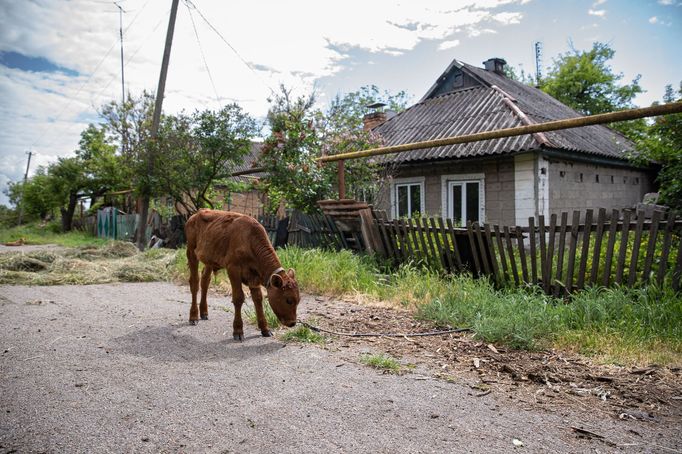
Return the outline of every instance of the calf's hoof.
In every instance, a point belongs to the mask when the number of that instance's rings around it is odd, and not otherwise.
[[[244,340],[243,335],[244,334],[233,334],[233,337],[235,341],[243,342],[242,341]]]
[[[189,320],[189,324],[192,326],[194,326],[198,324],[198,320]]]
[[[208,320],[208,316],[206,313],[205,315],[201,315],[201,320]]]
[[[269,337],[273,336],[273,333],[269,330],[264,330],[262,331],[261,332],[263,337]]]

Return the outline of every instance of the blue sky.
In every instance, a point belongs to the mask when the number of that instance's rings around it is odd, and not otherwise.
[[[607,42],[617,51],[611,67],[628,81],[640,74],[644,93],[635,100],[642,107],[661,98],[666,84],[678,85],[682,79],[682,0],[496,0],[468,1],[450,0],[346,2],[284,1],[217,2],[212,0],[181,1],[164,104],[166,112],[212,108],[233,100],[259,119],[267,113],[267,97],[282,83],[301,94],[315,89],[322,107],[334,96],[371,84],[393,91],[406,90],[416,102],[454,58],[477,66],[490,57],[504,57],[511,66],[535,74],[533,42],[543,42],[543,68],[549,66],[557,55],[568,51],[570,45],[579,50],[589,49],[595,41]],[[87,123],[97,121],[97,109],[108,101],[121,97],[118,8],[105,0],[48,0],[18,1],[0,0],[0,139],[0,189],[24,176],[27,149],[35,152],[31,170],[72,154]],[[156,89],[170,0],[122,0],[126,88],[134,94]],[[0,203],[8,203],[2,193]],[[211,29],[202,16],[219,32]]]

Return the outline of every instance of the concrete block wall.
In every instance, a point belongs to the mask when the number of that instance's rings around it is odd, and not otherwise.
[[[647,172],[642,170],[620,167],[615,167],[571,161],[555,160],[549,160],[549,212],[558,214],[564,211],[570,212],[574,210],[584,211],[588,208],[596,209],[600,208],[615,209],[631,208],[642,201],[643,195],[653,190],[652,176]]]

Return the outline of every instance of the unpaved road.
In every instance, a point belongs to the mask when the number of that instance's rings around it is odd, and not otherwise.
[[[554,413],[525,407],[501,395],[476,396],[466,385],[428,378],[417,371],[403,375],[388,375],[347,360],[349,355],[313,346],[283,343],[274,338],[261,338],[256,327],[246,324],[246,339],[242,344],[231,340],[232,314],[217,308],[228,300],[212,297],[210,319],[192,327],[187,322],[189,290],[166,283],[44,287],[0,286],[0,352],[0,453],[17,452],[376,452],[680,452],[679,422],[619,420],[585,409],[568,409]],[[579,437],[570,427],[582,427],[605,438]],[[314,298],[304,297],[303,307],[316,304]]]

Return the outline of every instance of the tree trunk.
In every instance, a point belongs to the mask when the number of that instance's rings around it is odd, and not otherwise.
[[[66,209],[60,207],[60,211],[62,216],[62,231],[67,232],[72,230],[73,217],[77,203],[77,193],[73,192],[74,193],[70,193],[68,205]]]

